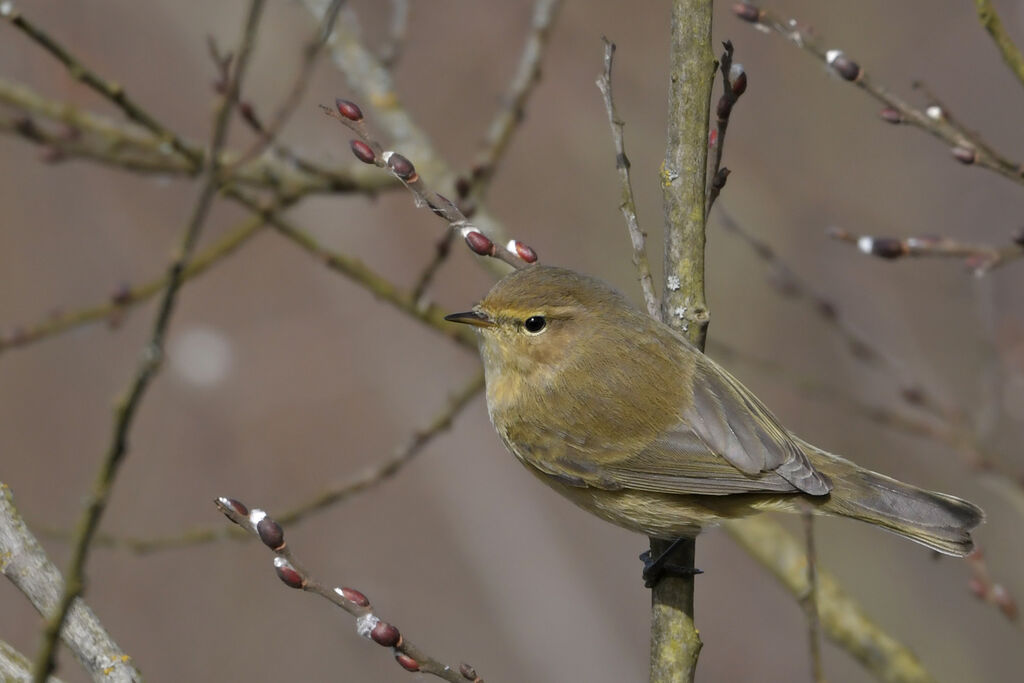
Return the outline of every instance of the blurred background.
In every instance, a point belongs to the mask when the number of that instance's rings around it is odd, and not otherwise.
[[[1023,591],[1019,473],[1024,422],[1024,261],[977,280],[958,261],[869,259],[823,235],[827,226],[886,235],[942,234],[966,241],[1003,244],[1020,224],[1023,188],[992,173],[955,163],[943,145],[913,129],[880,123],[877,104],[776,35],[765,35],[736,20],[723,2],[716,13],[716,38],[732,40],[751,84],[732,115],[723,163],[734,171],[719,203],[840,309],[842,318],[897,361],[897,371],[878,371],[848,353],[846,341],[805,301],[780,296],[769,267],[713,217],[708,231],[709,352],[725,362],[801,437],[891,475],[983,505],[989,521],[977,534],[993,576],[1013,594]],[[102,529],[117,536],[160,537],[207,525],[228,525],[210,501],[225,494],[272,512],[284,510],[386,458],[478,371],[476,355],[389,307],[268,230],[183,289],[168,340],[168,362],[143,402]],[[636,559],[648,541],[588,516],[544,487],[503,450],[479,396],[414,462],[377,488],[285,529],[291,548],[322,581],[360,588],[412,640],[446,663],[471,662],[488,681],[636,681],[647,679],[649,597]],[[657,170],[664,153],[669,5],[569,1],[554,26],[539,85],[488,196],[488,207],[512,235],[535,247],[543,261],[599,275],[639,302],[605,112],[594,81],[602,69],[602,34],[618,43],[614,88],[651,260],[660,275],[662,224]],[[99,547],[89,557],[87,602],[150,680],[405,680],[387,652],[355,634],[351,618],[319,599],[285,589],[273,573],[270,553],[257,543],[221,542],[142,555]],[[124,283],[139,284],[163,273],[196,198],[195,181],[132,174],[83,161],[46,163],[38,146],[0,135],[0,329],[7,331],[106,300]],[[117,326],[95,324],[0,354],[0,475],[36,532],[73,527],[110,437],[113,399],[130,381],[156,312],[152,303],[130,309]],[[940,681],[1014,680],[1024,666],[1020,629],[968,591],[969,567],[857,522],[828,519],[816,524],[819,560],[880,625],[911,648]],[[910,82],[922,78],[962,121],[1010,158],[1024,158],[1019,126],[1024,94],[966,3],[893,2],[823,3],[780,0],[774,9],[812,26],[881,82],[913,99]],[[190,141],[208,140],[215,71],[205,47],[208,34],[227,50],[237,39],[247,2],[20,1],[19,9]],[[530,2],[413,1],[404,53],[394,71],[401,100],[454,169],[470,165],[519,59],[531,12]],[[713,530],[698,542],[697,620],[704,643],[700,680],[809,680],[806,625],[800,605],[722,532]],[[376,196],[318,196],[288,214],[331,248],[356,256],[403,287],[411,287],[446,227],[402,190]],[[851,396],[885,411],[906,409],[899,386],[914,383],[967,414],[1002,475],[981,475],[951,446],[882,426],[827,396]],[[268,5],[243,95],[269,115],[289,88],[315,24],[301,4],[277,1]],[[325,57],[280,140],[322,164],[349,164],[348,134],[316,108],[352,91]],[[114,108],[72,80],[54,60],[7,23],[0,25],[0,76],[52,97],[121,119]],[[494,280],[458,242],[428,296],[449,311],[466,310]],[[0,638],[31,656],[42,621],[24,597],[6,582],[0,584]],[[372,47],[387,35],[390,2],[351,2]],[[845,652],[825,643],[825,671],[831,681],[872,680]],[[219,202],[205,225],[200,250],[246,216],[235,204]],[[1024,15],[1016,2],[997,3],[1011,35],[1024,38]],[[42,540],[62,570],[68,561],[67,544],[50,536]],[[228,145],[245,149],[255,137],[236,119]],[[66,650],[58,673],[68,681],[86,679]],[[808,396],[808,380],[832,389]]]

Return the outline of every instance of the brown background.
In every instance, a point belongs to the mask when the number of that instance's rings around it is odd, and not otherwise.
[[[477,358],[388,308],[269,232],[184,290],[169,337],[170,361],[144,402],[103,528],[114,534],[151,536],[222,522],[210,499],[227,494],[273,511],[283,509],[385,457],[475,371]],[[941,233],[967,240],[1002,242],[1020,224],[1021,186],[952,161],[947,149],[917,131],[878,123],[875,104],[777,36],[763,36],[732,18],[725,3],[716,16],[716,37],[733,39],[751,82],[730,127],[725,162],[734,171],[721,203],[839,305],[850,321],[899,359],[904,372],[978,417],[983,438],[1017,468],[1024,417],[1024,265],[976,281],[955,262],[880,262],[823,237],[826,225],[885,234]],[[408,636],[445,661],[469,660],[490,681],[633,681],[646,679],[648,599],[636,557],[647,541],[585,515],[540,485],[502,450],[480,399],[416,461],[384,486],[286,531],[293,547],[320,578],[361,588]],[[621,218],[612,150],[598,90],[602,33],[619,43],[615,86],[643,222],[659,273],[661,224],[657,171],[664,147],[668,3],[567,2],[553,35],[540,87],[492,189],[490,206],[511,232],[536,248],[544,261],[600,275],[639,299]],[[256,544],[222,543],[143,556],[101,548],[90,557],[87,600],[150,680],[406,680],[386,652],[355,635],[351,619],[322,601],[284,589],[272,573],[270,553]],[[879,427],[824,400],[803,398],[793,380],[815,378],[882,406],[897,405],[893,380],[852,360],[840,340],[807,306],[781,299],[767,283],[765,265],[712,221],[708,257],[712,355],[716,338],[788,368],[788,379],[767,375],[739,361],[730,365],[796,433],[869,466],[983,503],[990,520],[978,535],[996,577],[1021,592],[1020,509],[1000,489],[981,480],[948,448]],[[186,181],[142,178],[80,162],[46,166],[24,141],[0,137],[0,326],[7,328],[104,300],[120,282],[141,282],[162,271],[198,190]],[[151,304],[133,312],[116,332],[98,324],[0,356],[0,475],[33,528],[71,527],[111,432],[111,400],[131,378],[155,311]],[[818,524],[820,560],[879,623],[913,648],[941,681],[992,681],[1013,679],[1024,665],[1020,631],[967,592],[968,568],[861,524],[828,520]],[[776,7],[813,25],[885,83],[908,95],[913,78],[924,78],[963,120],[1012,158],[1024,157],[1019,131],[1024,96],[966,3],[787,2]],[[208,137],[212,71],[203,41],[207,33],[229,46],[238,34],[245,2],[88,2],[22,1],[18,7],[191,140]],[[409,39],[396,75],[403,101],[456,168],[470,163],[519,55],[530,11],[527,2],[414,2]],[[701,680],[806,680],[809,676],[804,620],[799,605],[720,531],[698,543],[698,619],[704,644]],[[402,192],[378,198],[317,198],[292,213],[323,240],[409,285],[444,226]],[[313,24],[299,5],[275,1],[269,6],[244,92],[269,112],[288,85]],[[345,161],[347,136],[314,106],[348,92],[343,78],[325,59],[282,139],[316,159]],[[117,116],[12,27],[0,24],[0,76]],[[485,293],[491,278],[459,247],[431,292],[449,310],[464,310]],[[0,583],[0,637],[31,655],[41,622],[20,593]],[[204,329],[226,343],[229,364],[222,379],[206,386],[189,380],[181,365],[200,362],[182,341]],[[827,644],[824,663],[831,681],[870,679],[846,654]],[[382,36],[388,3],[356,2],[370,42]],[[242,213],[222,203],[207,221],[204,244],[222,234]],[[1024,36],[1017,5],[1000,3],[1010,31]],[[72,681],[83,676],[65,651],[60,674]],[[45,545],[63,568],[67,545],[48,538]],[[240,148],[252,137],[236,122],[231,141]]]

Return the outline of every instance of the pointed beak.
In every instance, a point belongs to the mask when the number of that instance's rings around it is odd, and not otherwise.
[[[468,324],[477,327],[493,327],[497,324],[491,320],[489,316],[482,312],[476,310],[450,314],[445,317],[446,321]]]

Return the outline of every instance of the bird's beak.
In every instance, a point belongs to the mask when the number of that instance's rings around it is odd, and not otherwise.
[[[467,324],[478,327],[493,327],[497,324],[491,320],[489,316],[482,312],[476,310],[458,313],[455,313],[445,316],[445,320],[448,321]]]

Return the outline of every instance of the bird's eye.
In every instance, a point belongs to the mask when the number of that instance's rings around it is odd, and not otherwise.
[[[524,321],[524,329],[531,334],[537,334],[543,331],[546,326],[546,320],[544,316],[535,315],[528,318]]]

